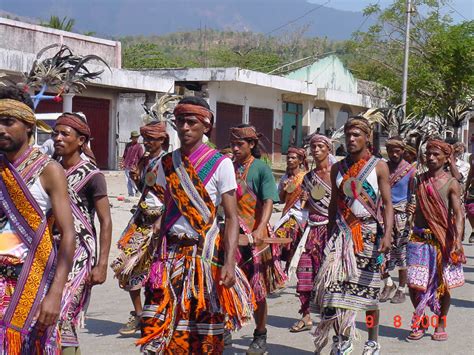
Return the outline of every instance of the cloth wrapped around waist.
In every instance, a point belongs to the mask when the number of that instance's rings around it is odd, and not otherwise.
[[[198,245],[200,241],[200,240],[193,236],[190,236],[186,234],[182,233],[178,234],[170,233],[171,234],[167,234],[166,238],[167,242],[168,245],[175,244],[176,244],[184,246],[189,246]]]

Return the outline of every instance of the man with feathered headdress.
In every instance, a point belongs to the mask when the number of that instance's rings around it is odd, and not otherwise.
[[[169,140],[165,123],[157,121],[153,121],[140,128],[140,132],[146,152],[139,160],[137,166],[130,171],[130,178],[141,193],[137,208],[127,226],[123,232],[117,244],[120,252],[116,259],[112,262],[111,266],[119,282],[119,286],[129,293],[134,308],[127,323],[119,330],[119,334],[126,335],[133,334],[140,329],[140,322],[143,310],[142,306],[141,293],[147,278],[153,256],[153,251],[156,247],[156,238],[153,234],[152,226],[162,214],[164,208],[163,203],[164,198],[162,189],[154,188],[160,159],[167,151]]]
[[[29,95],[14,87],[0,87],[0,287],[1,291],[0,314],[1,323],[0,328],[0,354],[29,354],[58,353],[61,345],[56,325],[61,308],[61,300],[73,259],[75,234],[65,175],[62,167],[38,150],[28,145],[38,123],[32,108],[33,104]],[[53,240],[53,220],[59,232],[61,240],[59,250]]]

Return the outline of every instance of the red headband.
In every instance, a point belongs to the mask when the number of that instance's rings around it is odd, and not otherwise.
[[[257,133],[255,127],[251,126],[247,127],[234,127],[230,129],[230,139],[231,141],[236,140],[244,140],[249,139],[258,141],[261,136],[262,135]]]
[[[452,154],[453,149],[451,145],[443,141],[436,139],[432,139],[428,140],[426,148],[427,150],[431,148],[439,149],[440,150],[445,154],[449,156]]]
[[[155,121],[148,124],[144,126],[140,127],[140,133],[142,137],[152,139],[166,138],[168,135],[166,132],[166,125],[162,122]]]
[[[332,144],[331,140],[327,137],[319,134],[315,134],[311,137],[310,144],[312,144],[316,142],[321,142],[325,144],[329,149],[329,151],[332,151]]]
[[[175,108],[173,112],[174,116],[176,117],[180,116],[193,115],[203,123],[212,126],[213,124],[213,115],[211,111],[204,107],[198,105],[190,104],[178,104]]]
[[[57,119],[55,124],[58,125],[63,125],[68,126],[74,129],[81,135],[86,136],[88,140],[89,139],[91,135],[91,133],[90,128],[86,122],[77,116],[73,114],[68,113],[64,113]]]

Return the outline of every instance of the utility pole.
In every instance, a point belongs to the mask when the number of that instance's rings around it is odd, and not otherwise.
[[[402,101],[403,119],[405,119],[406,115],[407,94],[408,74],[409,55],[410,43],[409,45],[410,39],[410,23],[412,10],[411,5],[411,0],[406,0],[406,18],[405,41],[405,46],[404,61],[403,72],[402,95]]]

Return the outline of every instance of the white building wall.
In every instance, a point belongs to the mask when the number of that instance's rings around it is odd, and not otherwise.
[[[243,110],[244,112],[243,122],[248,122],[248,108],[251,107],[271,109],[274,113],[273,118],[273,128],[282,128],[282,92],[278,90],[265,87],[261,87],[245,84],[238,82],[209,82],[208,85],[209,103],[213,112],[216,112],[216,102],[222,102],[232,104],[241,105],[247,108]],[[219,119],[217,116],[216,121]]]

